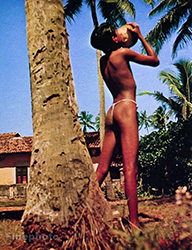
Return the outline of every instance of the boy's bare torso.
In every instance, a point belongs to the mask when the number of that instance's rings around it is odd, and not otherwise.
[[[102,57],[101,62],[101,72],[106,84],[110,91],[114,99],[114,102],[118,101],[122,99],[128,99],[135,100],[135,96],[136,86],[132,73],[129,62],[125,59],[125,51],[127,52],[128,48],[119,48],[111,53],[110,55],[106,55]]]

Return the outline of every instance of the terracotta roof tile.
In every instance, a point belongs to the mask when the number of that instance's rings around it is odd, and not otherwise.
[[[10,133],[4,133],[0,134],[0,140],[7,140],[14,137],[20,137],[20,134],[17,132],[12,132]]]
[[[32,142],[33,138],[32,136],[26,137],[21,137],[19,133],[15,132],[11,133],[8,133],[0,134],[0,154],[12,153],[16,153],[31,152],[32,148]]]
[[[21,137],[19,133],[15,132],[11,132],[13,133],[6,133],[0,134],[0,154],[13,153],[17,153],[30,152],[32,151],[32,147],[33,137],[31,136]],[[99,132],[87,132],[86,134],[85,132],[85,137],[86,143],[88,148],[100,148],[100,137]]]
[[[85,132],[85,137],[86,143],[88,148],[100,148],[100,133],[98,132],[87,132],[86,134]]]

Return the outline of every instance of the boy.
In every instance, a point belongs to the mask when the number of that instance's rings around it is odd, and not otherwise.
[[[145,65],[155,66],[159,66],[159,60],[154,50],[147,42],[141,34],[139,26],[135,23],[130,23],[122,27],[127,29],[127,32],[122,32],[122,28],[116,30],[112,24],[103,23],[99,27],[95,28],[91,36],[91,44],[94,48],[102,50],[105,54],[101,59],[100,64],[102,76],[113,97],[113,103],[107,114],[106,119],[105,134],[102,151],[100,157],[100,162],[96,171],[97,178],[100,186],[108,173],[108,172],[113,152],[118,141],[120,138],[123,157],[123,168],[125,179],[125,194],[128,201],[130,221],[132,226],[139,227],[138,213],[137,190],[137,184],[136,179],[137,169],[138,137],[138,132],[136,108],[137,108],[135,98],[136,86],[129,63],[130,61]],[[129,48],[132,47],[138,38],[141,41],[148,55],[138,54]],[[131,33],[132,40],[127,36]]]

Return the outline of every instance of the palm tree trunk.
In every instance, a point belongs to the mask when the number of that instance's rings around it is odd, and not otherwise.
[[[187,118],[187,104],[185,100],[183,104],[182,111],[183,119],[186,120]]]
[[[98,76],[99,89],[100,101],[100,147],[102,151],[103,139],[104,141],[105,127],[105,95],[103,79],[101,74],[100,67],[100,60],[102,55],[100,50],[97,50],[97,58]],[[111,180],[110,174],[109,172],[106,178],[105,177],[105,181],[107,192],[107,199],[110,200],[115,200],[115,194]],[[91,5],[92,17],[94,25],[94,27],[98,26],[98,21],[96,13],[95,0],[92,0]]]
[[[65,23],[62,0],[26,0],[27,32],[28,48],[30,68],[32,99],[33,127],[34,132],[32,154],[30,168],[30,180],[28,188],[27,201],[26,208],[22,218],[22,222],[28,243],[38,244],[38,248],[44,245],[45,241],[51,247],[59,250],[62,244],[68,250],[73,243],[75,249],[76,243],[80,249],[82,244],[89,246],[89,241],[94,242],[97,248],[98,244],[105,245],[104,249],[108,249],[104,239],[98,238],[99,233],[102,223],[108,221],[111,217],[111,210],[102,193],[99,188],[93,168],[92,162],[86,146],[84,136],[78,118],[78,110],[69,56],[68,38]],[[82,226],[81,223],[90,227],[92,231],[88,229],[81,231]]]
[[[191,75],[187,78],[186,89],[187,99],[188,103],[191,103],[191,93],[190,86],[190,82],[192,75]],[[187,117],[189,117],[192,112],[192,108],[191,105],[188,105],[187,108]]]
[[[103,141],[105,132],[105,95],[103,79],[101,74],[100,67],[101,51],[99,50],[97,50],[97,59],[98,75],[99,88],[100,102],[100,146],[102,150]]]

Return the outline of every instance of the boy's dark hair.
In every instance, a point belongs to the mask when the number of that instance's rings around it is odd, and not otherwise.
[[[116,43],[112,40],[112,36],[116,36],[115,29],[114,25],[107,23],[102,23],[102,24],[94,29],[91,36],[91,45],[95,48],[101,50],[105,53],[108,53],[112,51],[111,46]]]

